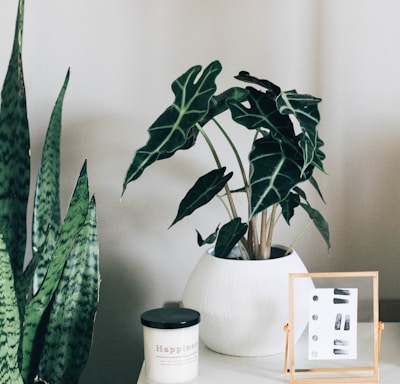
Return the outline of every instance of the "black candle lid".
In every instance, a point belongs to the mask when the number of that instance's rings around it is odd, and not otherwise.
[[[192,309],[173,307],[169,308],[160,308],[151,310],[144,312],[141,316],[141,323],[148,327],[162,329],[170,329],[185,328],[200,323],[200,313]]]

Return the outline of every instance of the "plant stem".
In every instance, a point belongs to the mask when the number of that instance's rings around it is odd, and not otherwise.
[[[263,209],[261,219],[260,238],[260,242],[259,253],[257,253],[257,258],[260,259],[264,259],[268,257],[266,257],[267,243],[266,235],[267,229],[267,209]]]
[[[222,166],[220,160],[212,143],[208,136],[201,126],[201,125],[197,123],[196,126],[199,131],[202,135],[205,140],[211,151],[218,168],[222,168]],[[227,197],[232,214],[232,216],[236,218],[238,215],[234,203],[230,189],[227,183],[225,185],[225,189]]]
[[[302,237],[305,232],[309,227],[312,223],[312,220],[309,220],[305,226],[302,229],[299,233],[293,240],[288,248],[287,252],[285,253],[287,254],[293,249],[294,245],[300,237]]]
[[[271,213],[268,231],[268,234],[266,242],[266,246],[265,259],[269,259],[271,255],[272,237],[273,232],[275,223],[275,219],[277,207],[277,203],[272,206],[272,211]]]

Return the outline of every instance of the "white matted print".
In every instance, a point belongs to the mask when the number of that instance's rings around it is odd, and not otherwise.
[[[308,356],[309,360],[328,360],[357,359],[357,331],[358,289],[354,288],[318,288],[310,291],[309,304],[309,325]]]

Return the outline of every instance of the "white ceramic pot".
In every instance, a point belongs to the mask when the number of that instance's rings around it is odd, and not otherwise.
[[[289,320],[289,300],[288,273],[303,273],[307,271],[298,254],[294,252],[287,256],[268,260],[241,260],[223,259],[212,256],[211,250],[203,255],[194,269],[185,287],[182,300],[185,307],[195,309],[201,313],[200,332],[200,337],[208,348],[223,354],[238,356],[264,356],[282,352],[285,348],[285,337],[284,326]],[[298,279],[302,282],[296,285],[296,295],[295,306],[296,327],[295,342],[300,337],[308,322],[307,296],[309,291],[313,286],[311,279]]]

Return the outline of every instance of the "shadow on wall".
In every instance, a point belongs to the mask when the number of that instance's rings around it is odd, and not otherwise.
[[[340,232],[337,242],[341,249],[340,253],[343,257],[341,268],[345,270],[380,270],[380,299],[387,299],[398,298],[398,272],[394,266],[398,266],[398,253],[400,249],[399,223],[400,211],[400,179],[398,168],[400,161],[400,153],[398,149],[398,142],[395,138],[400,124],[380,122],[380,124],[362,128],[377,134],[373,137],[364,136],[361,140],[357,138],[357,143],[351,142],[347,143],[348,148],[357,148],[357,150],[347,150],[348,156],[343,193],[342,221],[340,225],[336,227]]]
[[[140,369],[143,359],[142,331],[138,324],[138,317],[142,307],[142,297],[136,293],[142,291],[138,283],[140,279],[135,277],[144,273],[137,267],[135,272],[117,262],[113,262],[114,255],[104,255],[100,249],[103,261],[100,265],[102,280],[99,306],[95,324],[93,346],[88,363],[80,381],[81,384],[106,383],[111,383],[116,380],[122,383],[134,383]]]

